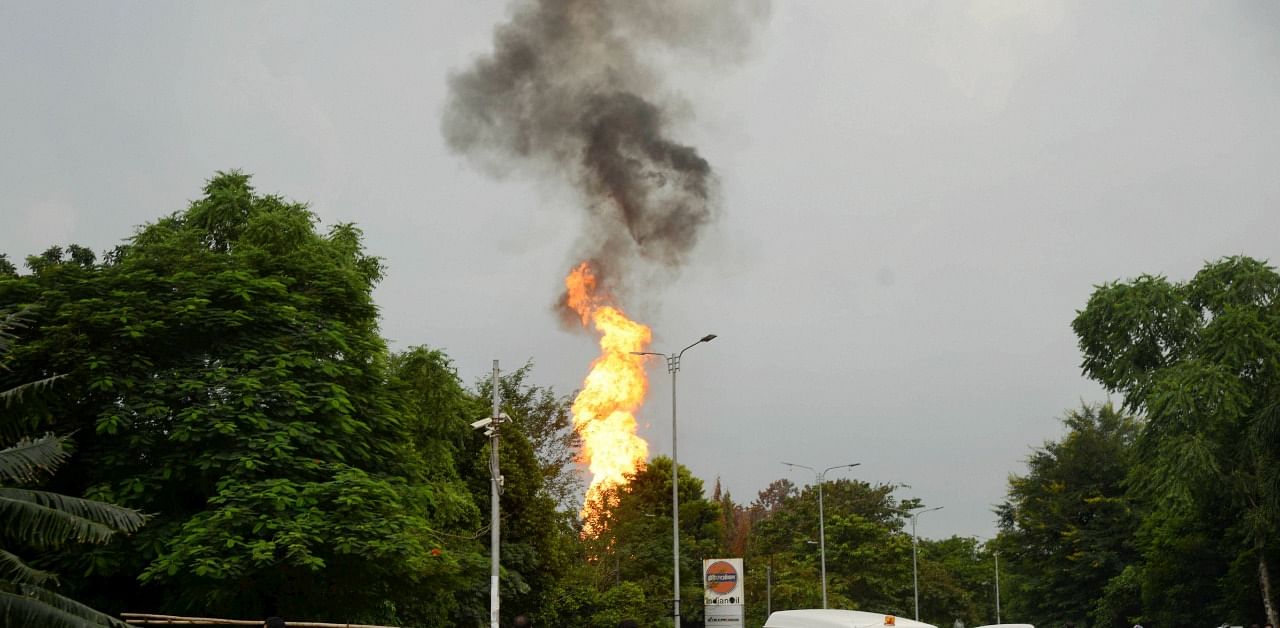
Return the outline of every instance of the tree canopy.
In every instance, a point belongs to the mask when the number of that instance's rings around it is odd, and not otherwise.
[[[37,625],[55,628],[78,628],[84,626],[125,627],[122,622],[51,589],[58,582],[57,574],[31,566],[20,554],[53,550],[77,543],[106,543],[118,534],[133,532],[146,522],[144,516],[136,511],[105,503],[54,493],[33,488],[67,459],[66,438],[47,434],[36,438],[22,437],[0,452],[0,619],[4,625]],[[0,314],[0,359],[7,357],[15,339],[14,329],[23,326],[28,310]],[[0,402],[5,410],[20,401],[25,394],[33,394],[60,377],[52,377],[0,389]],[[6,419],[0,426],[0,433],[7,433],[18,428]]]
[[[218,609],[237,614],[333,615],[361,621],[438,616],[454,604],[446,583],[457,576],[462,562],[450,552],[444,531],[459,524],[476,525],[476,509],[452,467],[431,455],[443,447],[422,434],[447,433],[467,418],[446,403],[435,416],[411,415],[387,382],[392,376],[370,291],[383,273],[378,259],[364,253],[359,230],[346,223],[318,233],[316,218],[305,206],[254,192],[248,176],[233,171],[215,176],[189,208],[144,227],[100,262],[82,247],[54,248],[27,261],[31,274],[0,279],[0,303],[40,305],[24,341],[11,355],[10,376],[27,381],[62,372],[59,393],[22,407],[24,421],[36,428],[77,434],[78,451],[58,479],[65,490],[155,514],[154,524],[101,550],[64,557],[65,564],[89,575],[82,586],[106,608]]]
[[[22,506],[8,502],[0,597],[61,575],[61,594],[107,612],[78,615],[96,622],[122,610],[437,626],[486,624],[489,593],[489,439],[468,424],[489,413],[493,383],[485,377],[466,387],[446,352],[423,345],[392,352],[379,334],[373,290],[385,271],[351,223],[324,228],[306,205],[255,191],[245,173],[219,172],[188,207],[137,229],[123,244],[101,256],[74,243],[25,258],[25,274],[0,253],[0,311],[31,310],[25,326],[0,334],[0,390],[5,401],[0,454],[0,501],[21,495],[86,516],[69,527],[21,523]],[[678,471],[681,505],[681,614],[687,626],[702,621],[700,559],[743,556],[748,622],[763,623],[765,611],[821,605],[820,544],[825,541],[830,606],[914,615],[913,548],[918,566],[920,619],[939,625],[992,623],[996,620],[995,579],[1003,574],[1004,618],[1052,625],[1180,624],[1193,613],[1241,624],[1275,617],[1269,571],[1280,556],[1280,276],[1265,262],[1234,256],[1213,262],[1184,284],[1153,276],[1099,286],[1074,321],[1086,373],[1121,398],[1120,406],[1087,403],[1064,416],[1065,436],[1032,451],[1025,472],[1011,476],[996,539],[913,539],[907,523],[924,504],[898,494],[906,485],[841,478],[822,484],[825,539],[819,537],[818,487],[779,478],[744,505],[716,480],[707,496],[703,481],[659,455],[612,496],[589,536],[578,515],[583,484],[568,396],[535,382],[532,362],[504,373],[497,383],[507,422],[501,434],[502,623],[524,614],[540,625],[671,624],[671,481]],[[56,542],[60,531],[85,529],[94,545],[73,548]]]
[[[1148,499],[1164,523],[1196,520],[1202,512],[1227,510],[1234,513],[1225,532],[1240,537],[1252,558],[1260,598],[1268,621],[1275,625],[1277,617],[1270,570],[1280,528],[1280,274],[1264,262],[1246,257],[1228,257],[1208,264],[1189,281],[1175,284],[1163,277],[1144,275],[1133,280],[1100,285],[1072,323],[1084,357],[1083,371],[1111,391],[1123,394],[1125,407],[1144,414],[1146,421],[1136,442],[1138,460],[1131,477],[1136,492]]]
[[[1085,405],[1068,413],[1062,421],[1069,431],[1061,440],[1047,443],[1030,454],[1027,474],[1010,476],[1008,499],[997,508],[1001,533],[999,546],[1008,578],[1005,583],[1008,615],[1037,625],[1086,624],[1096,617],[1101,625],[1132,623],[1133,604],[1106,612],[1099,609],[1099,593],[1138,558],[1135,537],[1140,516],[1124,484],[1132,468],[1133,448],[1140,422],[1110,405]],[[1113,607],[1117,601],[1110,596],[1104,600]]]

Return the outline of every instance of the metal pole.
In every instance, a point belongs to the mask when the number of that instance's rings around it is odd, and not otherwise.
[[[918,584],[918,563],[917,559],[918,545],[916,530],[916,525],[918,513],[912,515],[912,519],[913,579],[914,613],[915,620],[919,622],[919,607]]]
[[[499,362],[495,358],[493,362],[492,377],[492,409],[493,423],[490,427],[491,435],[490,469],[491,475],[491,577],[490,610],[490,628],[499,628],[500,604],[499,588],[500,538],[500,519],[499,496],[500,491],[499,456],[499,442],[498,425],[500,409],[499,370]]]
[[[827,582],[825,556],[825,535],[823,493],[824,473],[818,475],[819,503],[820,533],[820,556],[822,587],[823,609],[828,608]]]
[[[677,375],[683,353],[697,344],[708,342],[718,337],[714,334],[708,334],[696,342],[691,344],[678,353],[667,355],[651,352],[630,352],[634,355],[650,355],[666,357],[668,369],[672,377],[672,506],[673,531],[673,616],[675,628],[680,628],[680,580],[679,535],[678,455],[677,444]]]
[[[679,507],[678,484],[677,425],[676,387],[680,356],[669,359],[669,368],[672,378],[672,492],[673,522],[673,615],[675,628],[681,628],[680,609],[680,571],[679,548]]]
[[[916,526],[918,517],[923,514],[942,509],[942,505],[915,513],[911,515],[912,525],[913,572],[913,589],[915,620],[919,622],[919,599],[917,554],[918,550],[918,538],[916,532]]]
[[[997,624],[1001,623],[1000,616],[1000,603],[999,580],[998,551],[994,551],[995,571],[995,584],[996,606],[996,622]]]
[[[828,605],[826,567],[825,562],[825,535],[823,486],[825,479],[825,473],[835,469],[859,467],[861,463],[855,463],[832,466],[820,471],[812,467],[786,462],[781,463],[785,465],[809,470],[814,473],[819,492],[820,552],[821,575],[823,600],[823,608],[827,609]]]
[[[766,613],[766,619],[772,613],[771,608],[772,582],[772,567],[771,563],[766,568],[766,587],[767,592]],[[769,559],[772,563],[772,554]]]

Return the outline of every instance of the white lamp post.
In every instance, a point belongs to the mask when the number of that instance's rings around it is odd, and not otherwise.
[[[993,550],[994,563],[995,569],[995,594],[996,620],[997,624],[1001,622],[1000,615],[1000,599],[999,576],[1000,575],[998,561],[998,550]]]
[[[918,517],[925,513],[943,509],[942,505],[924,510],[911,514],[912,530],[913,570],[913,580],[914,602],[915,620],[919,622],[919,597],[918,578],[917,555],[918,538],[916,532],[916,526]]]
[[[636,355],[652,355],[666,358],[669,372],[672,377],[672,492],[673,538],[673,615],[675,628],[681,628],[680,614],[679,508],[678,485],[677,426],[676,391],[677,374],[680,368],[680,362],[684,352],[698,344],[709,342],[717,337],[715,334],[708,334],[680,351],[669,355],[651,352],[630,352]]]
[[[493,360],[492,377],[492,413],[490,417],[483,418],[471,423],[473,429],[484,430],[490,441],[491,509],[490,535],[491,551],[490,600],[490,628],[498,628],[500,613],[500,505],[499,501],[502,490],[503,479],[499,467],[499,428],[502,423],[509,421],[509,417],[500,410],[499,364],[498,360]]]
[[[821,582],[823,605],[824,610],[828,607],[827,582],[825,560],[825,533],[823,495],[823,485],[825,473],[834,469],[856,467],[861,463],[853,463],[829,467],[820,472],[809,466],[785,462],[781,463],[791,467],[802,468],[814,472],[819,492],[820,553],[821,573]]]

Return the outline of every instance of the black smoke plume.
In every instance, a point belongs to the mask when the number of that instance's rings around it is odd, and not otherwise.
[[[645,60],[645,54],[676,53],[671,59],[706,58],[730,61],[743,50],[768,8],[764,0],[531,0],[515,3],[510,20],[495,29],[493,52],[477,59],[471,69],[450,77],[450,97],[443,119],[443,132],[451,148],[491,168],[503,170],[519,166],[540,175],[561,176],[581,192],[589,218],[574,261],[590,260],[604,290],[626,294],[640,262],[675,271],[684,262],[704,227],[716,216],[714,170],[696,150],[669,137],[672,120],[669,104],[658,101],[662,78]]]

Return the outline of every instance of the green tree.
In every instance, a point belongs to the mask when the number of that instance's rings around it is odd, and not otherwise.
[[[0,533],[0,619],[5,626],[37,625],[54,627],[117,626],[123,628],[126,624],[47,588],[58,581],[54,573],[28,566],[17,554],[22,547],[46,551],[78,543],[105,543],[118,533],[132,532],[142,525],[144,518],[135,511],[100,502],[32,489],[27,486],[53,470],[67,458],[63,438],[49,435],[34,439],[22,439],[13,446],[0,451],[0,518],[4,523]]]
[[[743,557],[746,553],[752,522],[752,513],[750,508],[737,504],[727,490],[722,490],[720,479],[716,478],[711,500],[719,505],[721,535],[720,544],[726,557]]]
[[[1072,622],[1083,626],[1095,613],[1096,603],[1107,584],[1140,557],[1134,543],[1140,517],[1126,491],[1125,481],[1133,466],[1133,444],[1141,425],[1131,416],[1116,410],[1110,403],[1071,410],[1062,420],[1068,434],[1033,451],[1025,476],[1010,476],[1008,498],[997,508],[1000,530],[999,545],[1003,572],[1009,576],[1004,585],[1007,615],[1039,625]],[[1132,621],[1131,617],[1110,617],[1099,625]],[[1135,611],[1130,604],[1122,612]]]
[[[1256,614],[1245,611],[1248,607],[1260,608],[1260,601],[1255,597],[1242,604],[1237,593],[1241,591],[1257,591],[1256,580],[1246,574],[1232,573],[1231,567],[1240,557],[1251,558],[1251,552],[1240,550],[1248,547],[1228,517],[1198,509],[1156,510],[1144,519],[1138,531],[1137,542],[1143,554],[1142,559],[1109,583],[1100,604],[1105,604],[1117,593],[1127,596],[1126,606],[1139,608],[1141,621],[1156,625],[1181,625],[1187,616],[1202,615],[1233,625],[1253,622]]]
[[[914,500],[899,502],[893,495],[896,485],[876,485],[843,478],[823,484],[829,607],[863,609],[906,616],[912,611],[911,567],[911,538],[903,532],[903,510],[917,504]],[[752,528],[748,545],[748,598],[762,601],[766,595],[761,571],[769,570],[773,573],[772,610],[822,607],[817,486],[808,486],[798,491],[789,482],[779,481],[762,492],[752,508],[764,513]]]
[[[973,626],[995,622],[994,601],[994,575],[990,553],[982,543],[973,538],[953,536],[945,539],[935,540],[919,539],[919,571],[921,616],[924,621],[940,626],[951,625],[956,619]]]
[[[217,174],[190,207],[144,227],[100,263],[85,248],[53,249],[27,260],[31,275],[0,277],[0,307],[31,303],[43,305],[12,356],[13,375],[28,381],[64,372],[63,394],[24,406],[24,420],[57,433],[75,433],[79,450],[55,479],[64,492],[129,506],[156,516],[139,534],[91,551],[64,554],[65,573],[81,573],[80,590],[100,607],[260,616],[271,612],[297,617],[329,616],[351,621],[394,622],[407,618],[443,625],[468,554],[449,551],[456,528],[474,523],[475,509],[447,466],[418,451],[436,452],[397,394],[370,292],[383,273],[378,259],[364,253],[359,230],[346,223],[318,233],[316,217],[305,206],[254,192],[247,175],[236,172]],[[435,421],[465,421],[465,416],[445,415]]]
[[[488,497],[487,483],[482,491],[474,486],[470,474],[479,446],[469,423],[484,413],[487,407],[464,388],[449,358],[441,351],[424,347],[414,347],[392,356],[390,363],[391,379],[405,403],[406,421],[412,426],[413,450],[422,464],[426,484],[433,488],[432,502],[440,514],[450,516],[437,519],[438,545],[431,551],[456,566],[434,594],[438,597],[427,616],[411,618],[414,625],[477,625],[487,617],[488,564],[487,549],[482,542],[487,536],[487,519],[483,515],[480,500]]]
[[[653,619],[639,619],[647,616],[646,611],[652,604],[647,601],[645,591],[639,583],[630,580],[614,581],[599,566],[599,562],[592,563],[584,561],[571,567],[568,572],[554,583],[552,603],[545,607],[535,621],[535,625],[560,626],[615,626],[625,619],[640,621],[641,626],[653,625]],[[617,570],[609,570],[616,576]]]
[[[595,567],[596,585],[603,594],[600,609],[608,609],[610,600],[643,606],[617,609],[621,614],[629,614],[646,625],[659,624],[672,615],[672,576],[671,459],[659,455],[618,490],[614,505],[603,513],[597,525],[602,531],[598,537],[585,539],[586,557]],[[691,625],[699,624],[703,619],[702,559],[721,556],[721,523],[719,505],[705,496],[702,482],[681,465],[679,469],[681,619]],[[642,597],[609,594],[613,587],[639,585]]]
[[[908,513],[922,505],[917,499],[898,500],[893,493],[901,484],[875,484],[840,478],[824,485],[828,590],[828,605],[834,608],[860,609],[908,617],[914,614],[911,535],[905,528]],[[822,606],[817,487],[812,485],[800,490],[788,479],[779,479],[760,492],[750,506],[742,509],[739,518],[749,522],[745,533],[748,611],[748,624],[763,624],[768,611]],[[973,624],[995,614],[988,548],[974,539],[954,537],[938,541],[920,539],[919,558],[921,618],[939,625],[950,624],[957,619]]]
[[[779,596],[777,605],[773,603],[772,587],[775,582],[780,584],[793,582],[793,578],[781,579],[774,576],[790,564],[787,551],[793,541],[777,526],[762,527],[761,523],[785,507],[798,493],[798,488],[789,480],[784,478],[775,480],[757,494],[756,499],[745,509],[749,527],[746,532],[744,558],[746,597],[751,602],[747,607],[747,623],[752,625],[765,623],[770,608],[777,610],[798,607],[783,601],[794,597],[794,587],[784,586],[790,588],[785,596]]]
[[[540,623],[554,613],[555,600],[562,593],[555,585],[583,555],[576,525],[577,512],[562,508],[575,481],[572,452],[577,438],[565,433],[569,428],[568,399],[555,394],[554,390],[529,383],[532,366],[528,364],[500,376],[499,387],[502,410],[513,420],[502,427],[499,454],[503,484],[500,499],[502,612],[505,623],[522,613]],[[489,439],[480,431],[468,429],[468,462],[462,469],[477,503],[487,513],[490,502]],[[490,590],[487,535],[483,536],[481,550],[486,558],[466,592],[467,607],[483,614],[457,616],[455,625],[487,621]],[[486,377],[476,383],[471,421],[491,413],[492,381]]]
[[[513,419],[520,434],[528,440],[537,460],[543,480],[541,489],[556,501],[557,508],[576,513],[586,488],[576,462],[582,439],[574,429],[571,409],[573,396],[557,394],[553,388],[530,384],[533,367],[532,361],[513,371],[500,374],[500,397],[503,408]],[[481,378],[476,385],[476,394],[482,402],[487,404],[493,387],[489,378]]]
[[[76,543],[105,543],[117,534],[135,531],[145,522],[141,513],[114,505],[28,488],[49,474],[68,458],[63,437],[47,435],[35,439],[23,438],[0,453],[0,546],[0,622],[7,626],[36,625],[53,627],[110,626],[125,627],[124,623],[49,589],[58,580],[53,573],[29,566],[18,554],[23,549],[45,551]],[[24,394],[48,385],[56,378],[48,378],[0,390],[0,402],[5,410],[3,432],[21,428],[11,423],[10,409],[20,402]],[[24,312],[0,315],[0,359],[7,355],[15,337],[11,330],[21,326]]]
[[[864,482],[843,478],[825,483],[824,492],[827,566],[830,603],[833,607],[882,611],[902,616],[911,616],[913,611],[911,581],[911,536],[904,531],[902,509],[910,509],[914,501],[900,505],[892,493],[898,486],[887,484],[874,485]],[[810,522],[816,522],[817,513],[814,487],[808,487],[798,496],[803,510],[811,514]],[[813,528],[813,539],[819,531]]]
[[[1122,393],[1126,407],[1146,415],[1146,423],[1137,441],[1138,461],[1133,479],[1137,492],[1151,499],[1161,517],[1183,518],[1206,505],[1222,501],[1237,516],[1235,525],[1251,556],[1263,611],[1273,626],[1278,621],[1268,562],[1280,531],[1280,275],[1267,263],[1246,257],[1229,257],[1208,264],[1187,283],[1171,283],[1164,277],[1145,275],[1133,280],[1099,286],[1073,322],[1083,356],[1083,371],[1110,391]]]

